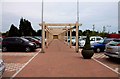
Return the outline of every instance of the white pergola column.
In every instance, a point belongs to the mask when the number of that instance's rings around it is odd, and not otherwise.
[[[70,24],[70,49],[72,46],[72,28]]]
[[[78,54],[79,51],[78,40],[78,35],[79,25],[77,21],[76,24],[76,46],[75,50]]]
[[[42,44],[41,53],[45,53],[45,22],[43,22],[42,27]]]
[[[67,30],[67,46],[68,44],[68,28]]]
[[[46,31],[46,48],[48,48],[49,40],[49,33],[47,29]]]

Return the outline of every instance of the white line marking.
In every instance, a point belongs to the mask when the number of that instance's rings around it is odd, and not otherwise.
[[[25,62],[25,65],[21,67],[22,68],[18,70],[10,79],[13,79],[19,72],[20,74],[20,71],[24,69],[26,65],[27,66],[39,53],[40,52],[36,53],[26,64]]]
[[[119,74],[120,74],[119,72],[115,70],[103,63],[93,58],[92,59],[104,66],[116,73]]]

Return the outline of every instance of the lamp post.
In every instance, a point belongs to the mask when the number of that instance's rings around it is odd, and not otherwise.
[[[108,29],[108,35],[110,31],[109,27],[110,29],[111,25],[107,25]]]
[[[95,32],[95,24],[93,24],[93,36]]]
[[[77,16],[76,29],[76,47],[75,50],[77,54],[79,51],[78,41],[79,37],[78,39],[79,35],[79,0],[77,0]]]
[[[44,36],[45,38],[44,31],[45,33],[44,27],[45,29],[43,19],[43,0],[42,1],[42,12],[41,17],[42,29],[42,46],[40,54],[41,53],[45,53],[44,48],[44,44],[45,40]]]

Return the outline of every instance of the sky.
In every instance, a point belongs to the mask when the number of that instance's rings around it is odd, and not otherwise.
[[[94,0],[79,0],[79,19],[80,17],[79,23],[80,23],[83,25],[78,28],[81,30],[85,30],[90,29],[91,31],[94,24],[95,26],[95,31],[99,31],[99,32],[103,30],[103,26],[106,26],[106,32],[118,32],[118,1],[116,0],[98,0],[97,2]],[[0,4],[1,8],[0,15],[2,16],[0,25],[2,28],[2,32],[5,32],[9,30],[12,23],[13,24],[19,28],[20,20],[21,16],[22,17],[30,21],[32,25],[32,26],[35,30],[39,30],[40,28],[39,23],[41,23],[41,1],[35,0],[14,0],[2,0],[2,1]],[[76,23],[77,19],[77,5],[76,0],[48,0],[44,0],[44,21],[47,23]]]

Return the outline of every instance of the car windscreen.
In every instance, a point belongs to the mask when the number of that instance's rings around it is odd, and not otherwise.
[[[20,38],[23,40],[28,42],[30,40],[28,40],[24,38]]]
[[[120,40],[113,40],[115,41],[111,41],[110,40],[109,45],[114,46],[118,46],[116,45],[120,44]]]
[[[104,39],[103,39],[98,42],[99,43],[103,43],[104,41]]]
[[[111,41],[113,40],[111,39],[106,39],[106,41],[105,39],[103,43],[106,44],[110,42]]]

